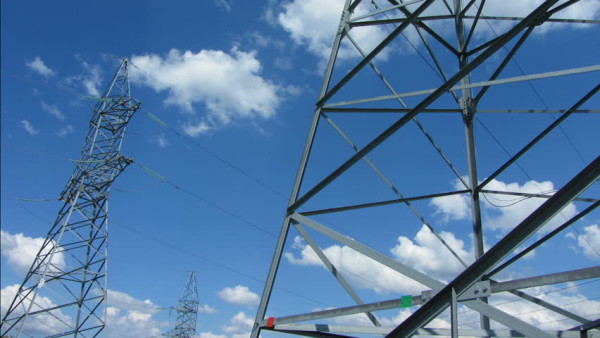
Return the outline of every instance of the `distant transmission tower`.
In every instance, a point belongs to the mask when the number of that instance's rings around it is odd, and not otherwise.
[[[174,329],[163,335],[168,337],[185,338],[190,338],[195,336],[199,302],[198,299],[197,287],[195,275],[195,271],[191,271],[183,293],[179,301],[179,307],[175,308],[177,315],[177,323]]]
[[[598,185],[592,186],[600,176],[598,137],[598,58],[588,57],[585,46],[598,42],[600,20],[568,17],[572,13],[585,12],[584,1],[542,0],[524,11],[520,1],[482,0],[369,0],[345,0],[305,146],[267,278],[251,336],[257,338],[261,332],[295,334],[314,337],[371,336],[407,337],[432,336],[582,337],[600,325],[597,313],[586,312],[584,306],[562,306],[522,290],[535,287],[547,288],[600,277],[600,266],[589,266],[590,261],[562,261],[560,257],[546,258],[554,272],[538,271],[539,265],[521,260],[528,253],[548,247],[566,248],[561,232],[585,217],[598,220]],[[460,230],[463,239],[472,238],[472,256],[448,240],[448,234],[438,231],[445,223],[431,211],[433,203],[443,201],[455,211],[452,233]],[[413,266],[406,252],[396,253],[389,247],[400,248],[399,235],[412,237],[417,231],[436,243],[427,246],[414,245],[407,250],[420,250],[422,266]],[[500,306],[509,299],[551,320],[550,327]],[[556,181],[557,190],[530,189],[526,192],[497,182]],[[506,211],[525,200],[536,205],[521,218]],[[305,296],[293,302],[283,288]],[[491,224],[491,217],[505,213],[502,224]],[[581,153],[576,144],[595,144]],[[307,299],[316,299],[321,309],[317,309]],[[301,258],[294,258],[301,243]],[[506,233],[491,232],[501,226]],[[494,245],[484,248],[484,238]],[[432,254],[443,250],[443,259]]]
[[[103,329],[106,323],[103,318],[104,302],[106,298],[108,218],[108,199],[111,186],[117,176],[132,162],[120,153],[125,129],[130,119],[139,108],[140,103],[131,97],[128,75],[128,61],[124,59],[103,95],[94,106],[93,113],[79,159],[76,163],[75,169],[59,198],[64,203],[42,246],[2,321],[0,332],[2,336],[53,336],[96,337]]]

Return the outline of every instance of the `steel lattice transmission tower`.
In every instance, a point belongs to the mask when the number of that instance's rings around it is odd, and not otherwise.
[[[183,293],[179,301],[179,307],[175,308],[177,315],[177,323],[174,329],[164,335],[168,337],[187,338],[194,337],[196,333],[196,327],[199,303],[195,273],[193,270],[190,274]]]
[[[600,277],[600,267],[551,258],[555,272],[536,273],[535,268],[525,269],[521,258],[536,248],[566,246],[551,239],[588,215],[597,220],[598,184],[593,184],[600,176],[598,149],[581,154],[563,127],[577,125],[576,139],[597,142],[598,112],[598,63],[580,48],[598,39],[600,20],[568,17],[578,11],[579,1],[537,1],[533,7],[510,14],[517,2],[470,0],[373,1],[345,0],[305,146],[252,331],[253,338],[266,330],[317,337],[354,335],[425,336],[480,336],[577,337],[600,325],[598,319],[576,307],[564,307],[522,290],[530,287],[543,287]],[[425,248],[431,260],[444,258],[443,264],[410,265],[406,251],[390,253],[400,233],[406,243],[420,227],[419,234],[438,243]],[[445,222],[430,209],[442,200],[456,207],[450,215],[464,226],[463,238],[473,237],[472,256],[448,234],[437,231]],[[554,332],[496,305],[503,296],[556,320]],[[516,176],[537,184],[550,178],[559,183],[555,192],[498,184],[514,181]],[[503,217],[503,224],[491,224],[492,217],[525,200],[534,205],[523,217]],[[294,303],[283,289],[317,299],[326,310],[314,311],[315,305],[303,299]],[[379,318],[399,317],[400,310],[404,318],[398,326],[384,326]],[[349,317],[359,315],[363,325],[348,325]],[[493,246],[484,249],[484,231]],[[302,244],[299,259],[290,251]],[[464,322],[465,315],[476,322]],[[446,322],[451,328],[436,326]],[[499,238],[497,229],[505,229]]]
[[[131,97],[128,75],[128,61],[124,58],[102,97],[97,99],[79,159],[72,174],[58,200],[64,202],[42,246],[2,321],[1,336],[14,335],[41,335],[34,327],[46,327],[45,333],[52,332],[51,336],[95,337],[102,331],[105,325],[103,314],[106,297],[108,220],[108,201],[111,185],[117,177],[132,161],[120,154],[125,129],[132,116],[140,108],[140,103]]]

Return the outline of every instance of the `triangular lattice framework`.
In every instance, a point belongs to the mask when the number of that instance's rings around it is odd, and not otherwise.
[[[189,277],[181,297],[179,300],[179,307],[175,308],[177,313],[176,326],[169,332],[163,335],[168,337],[187,338],[195,337],[199,303],[195,273],[195,271],[192,271]]]
[[[474,0],[374,1],[346,0],[303,154],[252,332],[252,338],[265,330],[311,336],[380,335],[407,337],[415,334],[431,336],[578,336],[597,326],[598,321],[524,293],[522,289],[600,277],[600,266],[575,269],[574,265],[555,273],[502,282],[494,281],[497,274],[574,223],[595,210],[599,203],[598,198],[580,198],[583,191],[594,192],[597,187],[590,188],[600,175],[600,160],[597,152],[589,155],[590,165],[567,163],[573,178],[553,194],[545,192],[495,191],[490,183],[512,170],[527,156],[544,162],[543,169],[549,170],[557,154],[543,149],[539,142],[559,132],[564,121],[586,115],[597,124],[598,110],[585,109],[597,101],[599,65],[580,64],[576,50],[558,64],[547,51],[528,46],[537,32],[547,30],[547,40],[562,38],[556,25],[586,25],[598,35],[597,21],[561,17],[579,1],[543,1],[526,13],[508,17],[485,14],[490,2]],[[352,234],[346,234],[357,222],[382,236],[398,234],[381,228],[382,216],[371,220],[357,217],[358,213],[367,210],[373,215],[386,206],[398,206],[417,217],[408,221],[400,217],[394,221],[402,226],[415,220],[427,228],[464,268],[447,283],[392,258],[381,249],[370,248]],[[353,302],[328,309],[297,314],[280,313],[268,306],[283,273],[291,273],[288,265],[282,273],[284,249],[293,233],[302,239]],[[348,279],[349,275],[324,252],[318,241],[340,244],[397,273],[398,278],[425,286],[420,294],[365,301]],[[475,260],[470,264],[436,231],[437,225],[424,219],[422,209],[435,198],[460,196],[468,199]],[[523,134],[515,151],[504,160],[507,154],[476,147],[475,122],[478,117],[493,114],[511,120],[556,114],[555,120],[538,122],[537,129]],[[512,230],[488,250],[484,250],[484,228],[481,198],[494,195],[540,200],[541,205],[521,221],[506,226]],[[579,325],[563,327],[560,332],[549,332],[489,304],[488,300],[503,292],[508,292]],[[532,80],[542,84],[563,81],[555,89],[558,107],[542,107],[525,99]],[[408,46],[404,41],[418,45],[417,52],[435,72],[436,76],[415,76],[411,69],[421,64],[405,55],[392,60],[395,50]],[[420,307],[397,327],[382,327],[376,312],[407,307]],[[540,73],[524,74],[513,64],[523,49],[551,67]],[[479,328],[466,330],[458,325],[457,307],[469,308],[479,314]],[[554,226],[554,232],[538,232],[573,200],[578,206],[576,214]],[[457,183],[455,190],[426,190],[439,173],[448,173]],[[394,198],[378,199],[369,184],[362,184],[366,170],[370,172]],[[432,136],[431,128],[451,133],[457,124],[462,142],[461,151],[455,151],[456,144]],[[365,313],[372,327],[340,325],[340,317]],[[421,160],[427,151],[434,154],[440,167],[431,169],[432,159],[409,175],[402,172],[406,167]],[[324,140],[325,129],[336,132],[348,146],[349,154],[334,150],[331,139]],[[400,165],[395,174],[376,167],[377,159],[397,158]],[[429,326],[446,309],[450,309],[450,330]],[[340,127],[348,116],[362,120],[355,136]],[[344,231],[328,226],[319,216],[342,219]],[[383,114],[395,116],[386,126],[371,128],[372,122]],[[379,41],[369,41],[370,47],[361,46],[358,36],[378,37],[385,34]],[[354,63],[345,56],[352,49],[360,55]],[[504,325],[510,330],[492,330],[490,321]],[[429,148],[412,145],[417,134]],[[518,254],[514,251],[528,239],[527,247]],[[305,285],[310,283],[309,276],[299,273]],[[518,122],[510,122],[508,128],[518,129]],[[537,157],[545,151],[549,153],[545,159]],[[541,238],[536,241],[532,237],[537,231]],[[357,143],[351,136],[365,139]],[[322,280],[312,284],[319,289]],[[367,283],[371,276],[361,276]],[[285,281],[295,280],[286,275]]]
[[[52,332],[52,336],[96,337],[105,327],[104,306],[106,298],[108,219],[108,199],[111,185],[117,177],[132,161],[120,153],[126,126],[141,104],[131,97],[128,75],[128,61],[124,59],[101,98],[91,98],[97,100],[83,145],[80,158],[76,163],[75,169],[59,198],[64,203],[42,246],[2,321],[1,336],[14,335],[40,335],[33,327],[46,326],[45,332]]]

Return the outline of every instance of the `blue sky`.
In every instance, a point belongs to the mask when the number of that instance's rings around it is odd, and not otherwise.
[[[60,206],[56,199],[74,168],[94,102],[83,96],[98,96],[124,56],[131,60],[132,95],[142,102],[142,110],[130,121],[122,152],[136,161],[116,180],[110,198],[109,293],[109,333],[115,336],[154,336],[171,328],[176,317],[167,308],[176,305],[190,270],[196,270],[201,307],[197,328],[201,337],[246,336],[253,321],[322,80],[322,74],[343,2],[206,0],[202,1],[114,1],[2,2],[2,135],[2,272],[1,279],[3,308],[11,287],[21,282],[32,252],[45,235]],[[396,206],[323,217],[323,221],[375,248],[442,280],[448,280],[460,270],[409,211]],[[598,154],[598,114],[578,114],[519,162],[525,170],[511,169],[493,182],[494,189],[537,193],[557,189]],[[444,166],[414,125],[369,155],[406,196],[459,189],[455,175]],[[289,239],[270,313],[275,316],[349,304],[306,245],[292,233]],[[597,65],[600,54],[597,25],[542,26],[507,69],[505,77]],[[600,214],[592,213],[515,267],[508,278],[597,265],[600,260]],[[500,146],[513,153],[553,121],[549,114],[508,116],[483,113],[477,125],[478,153],[498,153],[479,163],[484,178],[509,157]],[[573,104],[598,82],[597,72],[559,80],[535,81],[535,93],[527,83],[498,88],[494,100],[484,101],[480,109],[509,108],[563,109]],[[358,258],[349,248],[319,238],[327,255],[345,271],[366,300],[418,292],[419,286],[399,283],[386,270]],[[460,195],[414,204],[466,261],[472,256],[467,203]],[[408,43],[398,43],[376,60],[401,92],[433,88],[440,82]],[[362,163],[319,197],[306,209],[396,198]],[[492,196],[484,205],[487,244],[492,245],[541,201],[530,199],[512,205],[513,197]],[[308,188],[353,154],[331,128],[321,128],[305,181]],[[454,117],[427,115],[421,119],[463,174],[467,174],[461,121]],[[363,145],[396,120],[393,116],[331,116],[358,145]],[[600,307],[593,283],[560,291],[542,289],[562,305],[581,301],[581,315],[599,316]],[[389,94],[372,73],[366,72],[358,77],[371,87],[348,86],[338,100]],[[565,16],[599,19],[600,7],[594,1],[582,1]],[[540,1],[513,2],[506,8],[489,6],[493,14],[516,15]],[[357,31],[356,39],[369,49],[386,33],[374,30]],[[357,54],[345,45],[340,55],[340,69],[349,68]],[[383,322],[393,325],[408,312],[390,311],[381,314]],[[572,204],[562,212],[568,218],[587,206]],[[598,109],[598,97],[589,101],[582,109]],[[544,324],[543,315],[533,312],[531,320]],[[598,197],[597,185],[588,191],[588,197]],[[456,68],[453,60],[444,63],[449,71]],[[525,304],[509,311],[527,311]],[[148,171],[166,178],[163,183]],[[479,38],[494,33],[487,28]],[[486,79],[484,66],[478,81]],[[157,116],[168,128],[148,116]],[[410,34],[407,38],[424,50]]]

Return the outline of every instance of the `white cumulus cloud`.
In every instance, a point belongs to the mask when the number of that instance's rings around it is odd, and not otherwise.
[[[108,337],[148,337],[159,336],[165,331],[169,330],[168,323],[157,321],[154,317],[162,308],[156,305],[149,299],[143,300],[137,299],[126,293],[113,290],[107,290],[106,308],[104,309],[106,318],[106,333]],[[99,292],[99,289],[93,292]]]
[[[270,7],[265,15],[273,21],[277,22],[290,36],[296,45],[305,47],[309,52],[323,59],[328,59],[340,20],[344,4],[344,0],[321,1],[317,0],[289,0],[282,4],[275,15],[276,10]],[[514,17],[524,17],[541,4],[544,0],[508,0],[504,1],[487,1],[483,10],[484,15]],[[600,13],[600,3],[596,0],[582,0],[557,13],[553,18],[585,19],[597,19]],[[374,26],[355,27],[350,30],[350,34],[367,53],[382,40],[388,33],[380,27]],[[478,22],[475,37],[488,37],[503,33],[515,23],[508,20],[487,20]],[[354,10],[353,17],[375,11],[379,8],[386,8],[390,6],[386,1],[374,1],[378,7],[373,6],[371,1],[362,3]],[[454,22],[450,20],[442,21],[428,21],[428,25],[442,36],[446,36],[449,32],[454,31]],[[549,31],[569,27],[592,27],[592,24],[575,24],[553,23],[548,22],[539,27],[534,31],[542,34]],[[430,16],[451,14],[441,1],[436,1],[424,11],[424,15]],[[348,43],[341,47],[338,57],[342,59],[358,55]],[[414,45],[420,45],[421,42],[414,28],[409,27],[403,34]],[[386,12],[386,17],[377,17],[377,19],[403,17],[398,10]],[[400,38],[400,48],[413,50]],[[421,4],[417,3],[407,7],[410,11],[414,11]],[[469,11],[469,15],[474,15],[478,8],[473,5]],[[567,2],[563,0],[558,3]]]
[[[104,310],[105,320],[105,332],[108,337],[150,337],[159,336],[170,328],[168,322],[159,322],[153,317],[161,309],[148,300],[140,300],[122,292],[107,290],[108,295]],[[61,321],[73,326],[73,319],[58,310],[53,310],[52,314],[40,314],[25,322],[24,333],[29,336],[46,336],[65,332],[70,329]],[[18,284],[2,289],[1,307],[3,317],[18,289]],[[33,311],[57,306],[52,300],[45,296],[38,295]],[[23,307],[13,314],[18,315],[24,313]],[[94,288],[93,293],[99,295],[100,291]],[[29,304],[26,300],[25,305]]]
[[[68,328],[63,322],[71,326],[74,320],[59,310],[54,310],[49,313],[42,313],[29,320],[24,322],[22,331],[25,335],[32,336],[46,336],[56,334],[61,332],[65,332]],[[3,319],[7,311],[19,289],[19,284],[7,286],[0,291],[1,295],[0,304],[0,315]],[[50,298],[44,296],[38,295],[32,307],[32,311],[36,311],[53,307],[57,305],[52,302]],[[19,316],[25,313],[25,309],[31,304],[29,297],[21,304],[24,304],[12,312],[10,318]]]
[[[327,257],[331,262],[352,284],[360,288],[373,290],[378,293],[384,294],[388,293],[411,294],[417,294],[427,288],[421,284],[409,278],[402,275],[394,270],[375,261],[346,246],[332,245],[322,250]],[[325,267],[311,247],[306,244],[299,236],[295,237],[293,247],[299,251],[299,257],[297,257],[291,252],[283,253],[290,264],[320,266]]]
[[[591,259],[600,260],[600,227],[596,224],[585,227],[583,233],[577,236],[577,240],[578,246],[582,249],[585,256]]]
[[[231,325],[227,326],[222,326],[222,330],[226,333],[231,335],[232,337],[236,336],[243,337],[248,337],[252,328],[254,321],[254,319],[250,317],[244,312],[238,312],[230,321]]]
[[[191,118],[184,131],[194,137],[211,129],[223,126],[235,121],[259,118],[266,119],[273,117],[280,103],[280,87],[261,76],[261,64],[254,52],[246,52],[233,48],[229,53],[217,50],[203,50],[196,52],[173,49],[164,57],[154,54],[149,54],[132,57],[131,78],[133,82],[150,87],[157,92],[167,92],[166,104],[174,105],[191,114],[196,104],[201,104],[206,112],[202,117]]]
[[[133,297],[125,293],[113,290],[107,290],[107,297],[106,304],[111,307],[123,309],[134,310],[139,312],[150,313],[155,313],[161,310],[161,308],[153,303],[148,299],[144,300],[140,300]]]
[[[216,309],[212,307],[207,304],[202,304],[204,305],[199,305],[198,310],[199,313],[204,313],[209,314],[216,313],[217,311]]]
[[[45,239],[40,237],[36,238],[25,236],[21,233],[14,234],[1,230],[0,231],[0,241],[2,244],[0,247],[0,252],[2,256],[6,258],[8,264],[12,269],[20,274],[25,275],[29,270]],[[65,266],[64,253],[58,252],[53,255],[52,262],[52,266]]]
[[[108,336],[113,337],[147,337],[160,336],[162,332],[161,329],[164,325],[155,321],[150,313],[145,313],[133,310],[123,310],[113,307],[108,307],[105,309],[106,319],[106,325],[105,329]]]
[[[493,304],[498,304],[498,308],[520,319],[537,326],[545,330],[563,330],[580,324],[552,311],[546,309],[536,304],[524,300],[512,295],[504,294],[494,295]],[[555,286],[546,286],[529,289],[528,293],[532,294],[545,301],[571,312],[579,314],[592,320],[600,313],[600,302],[589,298],[578,292],[555,292],[559,289]],[[494,328],[500,328],[497,323]]]
[[[450,220],[459,220],[466,219],[470,214],[469,198],[464,195],[449,195],[451,196],[437,197],[432,199],[430,204],[435,207],[437,213],[443,215],[446,222]]]
[[[84,60],[79,56],[75,57],[80,61],[83,68],[83,72],[77,75],[68,77],[65,80],[67,84],[74,84],[82,86],[85,90],[86,94],[92,96],[97,97],[101,96],[100,87],[102,84],[102,78],[100,68],[98,65],[92,65]]]
[[[398,244],[391,251],[397,260],[403,263],[429,275],[436,278],[447,280],[457,275],[465,268],[426,226],[422,226],[414,238],[414,241],[404,236],[398,237]],[[468,266],[473,260],[474,252],[465,250],[463,241],[455,237],[455,235],[449,232],[441,231],[439,235]]]
[[[379,293],[385,293],[392,292],[404,294],[416,294],[426,289],[423,285],[412,280],[387,267],[382,265],[346,246],[333,245],[322,250],[339,271],[355,285],[364,288],[371,289]],[[439,280],[448,280],[454,277],[464,270],[464,266],[460,263],[428,228],[424,224],[412,240],[404,236],[399,236],[397,244],[390,249],[394,259]],[[300,251],[299,257],[288,251],[284,255],[291,264],[304,265],[324,266],[314,251],[297,235],[293,247]],[[440,232],[440,236],[468,266],[473,260],[474,254],[472,250],[466,250],[464,241],[449,232]]]
[[[483,224],[485,228],[506,232],[510,231],[548,199],[542,198],[526,198],[515,196],[488,193],[481,196],[483,211]],[[451,195],[453,196],[435,197],[430,203],[438,214],[442,214],[446,221],[467,219],[470,215],[469,198],[465,195]],[[549,181],[538,182],[534,180],[528,181],[521,185],[517,182],[507,183],[494,179],[483,189],[506,192],[540,194],[551,194],[555,192],[554,184]],[[570,203],[557,215],[553,218],[542,228],[541,232],[548,232],[559,226],[578,212],[575,205]],[[458,179],[453,182],[454,189],[465,189]]]
[[[543,3],[543,0],[505,0],[503,1],[492,1],[486,2],[483,11],[484,15],[511,17],[524,17]],[[597,19],[600,14],[600,2],[593,0],[581,0],[556,13],[552,18],[581,19]],[[513,25],[509,21],[489,20],[484,24],[479,24],[479,34],[490,35],[502,32]],[[546,33],[553,30],[570,27],[586,28],[591,28],[591,24],[570,24],[547,22],[534,30],[538,33]],[[470,10],[470,14],[474,14],[478,9],[473,6]],[[563,0],[558,2],[561,4],[567,2]]]
[[[260,299],[258,295],[250,290],[247,286],[238,285],[232,288],[227,287],[218,292],[218,296],[225,301],[230,303],[249,306],[254,305],[258,303]]]
[[[306,47],[308,51],[322,59],[328,59],[342,13],[344,0],[323,1],[315,0],[295,0],[286,2],[282,6],[281,11],[277,17],[277,22],[291,37],[297,45]],[[350,35],[367,54],[386,37],[386,32],[379,27],[371,26],[352,29]],[[340,51],[338,57],[343,58],[360,56],[355,47],[345,44]],[[356,15],[366,13],[368,9],[361,5],[354,11]]]
[[[143,313],[135,310],[121,311],[119,308],[109,307],[106,310],[106,331],[110,336],[129,337],[151,336],[160,335],[161,332],[151,320],[151,315],[147,313]]]
[[[85,70],[85,72],[80,79],[82,84],[86,90],[87,94],[97,97],[101,95],[99,88],[102,82],[102,78],[100,74],[100,70],[98,66],[91,65],[84,61],[81,62]]]
[[[488,216],[484,220],[487,227],[504,231],[510,231],[547,200],[543,198],[530,198],[521,200],[517,203],[502,201],[507,196],[487,194],[488,200],[485,201],[485,207],[488,212]],[[505,183],[494,179],[490,183],[486,185],[485,189],[491,190],[538,194],[554,191],[554,186],[552,182],[548,181],[538,182],[533,180],[527,182],[522,185],[518,183]],[[572,217],[576,215],[577,211],[575,205],[570,203],[557,215],[545,224],[541,231],[548,232],[554,229]],[[510,197],[513,201],[519,197]],[[502,207],[494,207],[494,205],[499,205]]]
[[[196,335],[200,338],[229,338],[225,335],[223,335],[215,334],[211,332],[203,332],[199,334]]]
[[[106,331],[110,337],[146,337],[160,335],[165,324],[156,321],[152,316],[162,309],[148,300],[139,300],[125,293],[107,289],[106,309]],[[1,254],[9,266],[20,274],[24,274],[29,270],[34,259],[44,241],[44,238],[33,238],[25,236],[21,233],[13,234],[0,230]],[[67,331],[67,327],[49,314],[40,314],[25,324],[25,333],[34,336],[45,336]],[[2,317],[7,310],[18,289],[18,284],[2,289]],[[40,294],[36,299],[33,309],[47,308],[56,306],[52,299]],[[53,266],[65,266],[65,258],[62,252],[57,252],[53,257]],[[72,325],[73,319],[59,311],[55,310],[51,313],[61,320]],[[100,290],[92,289],[93,294],[100,295]],[[15,314],[23,313],[25,309],[21,307]],[[210,312],[210,307],[203,309]],[[26,300],[25,305],[30,304]]]
[[[57,73],[56,72],[47,66],[41,58],[42,57],[36,56],[33,60],[29,61],[26,62],[26,66],[30,69],[42,76],[48,78],[53,76]]]
[[[203,134],[207,132],[212,129],[206,121],[201,120],[199,121],[189,122],[183,125],[183,129],[186,134],[193,137],[197,137],[198,135]]]

